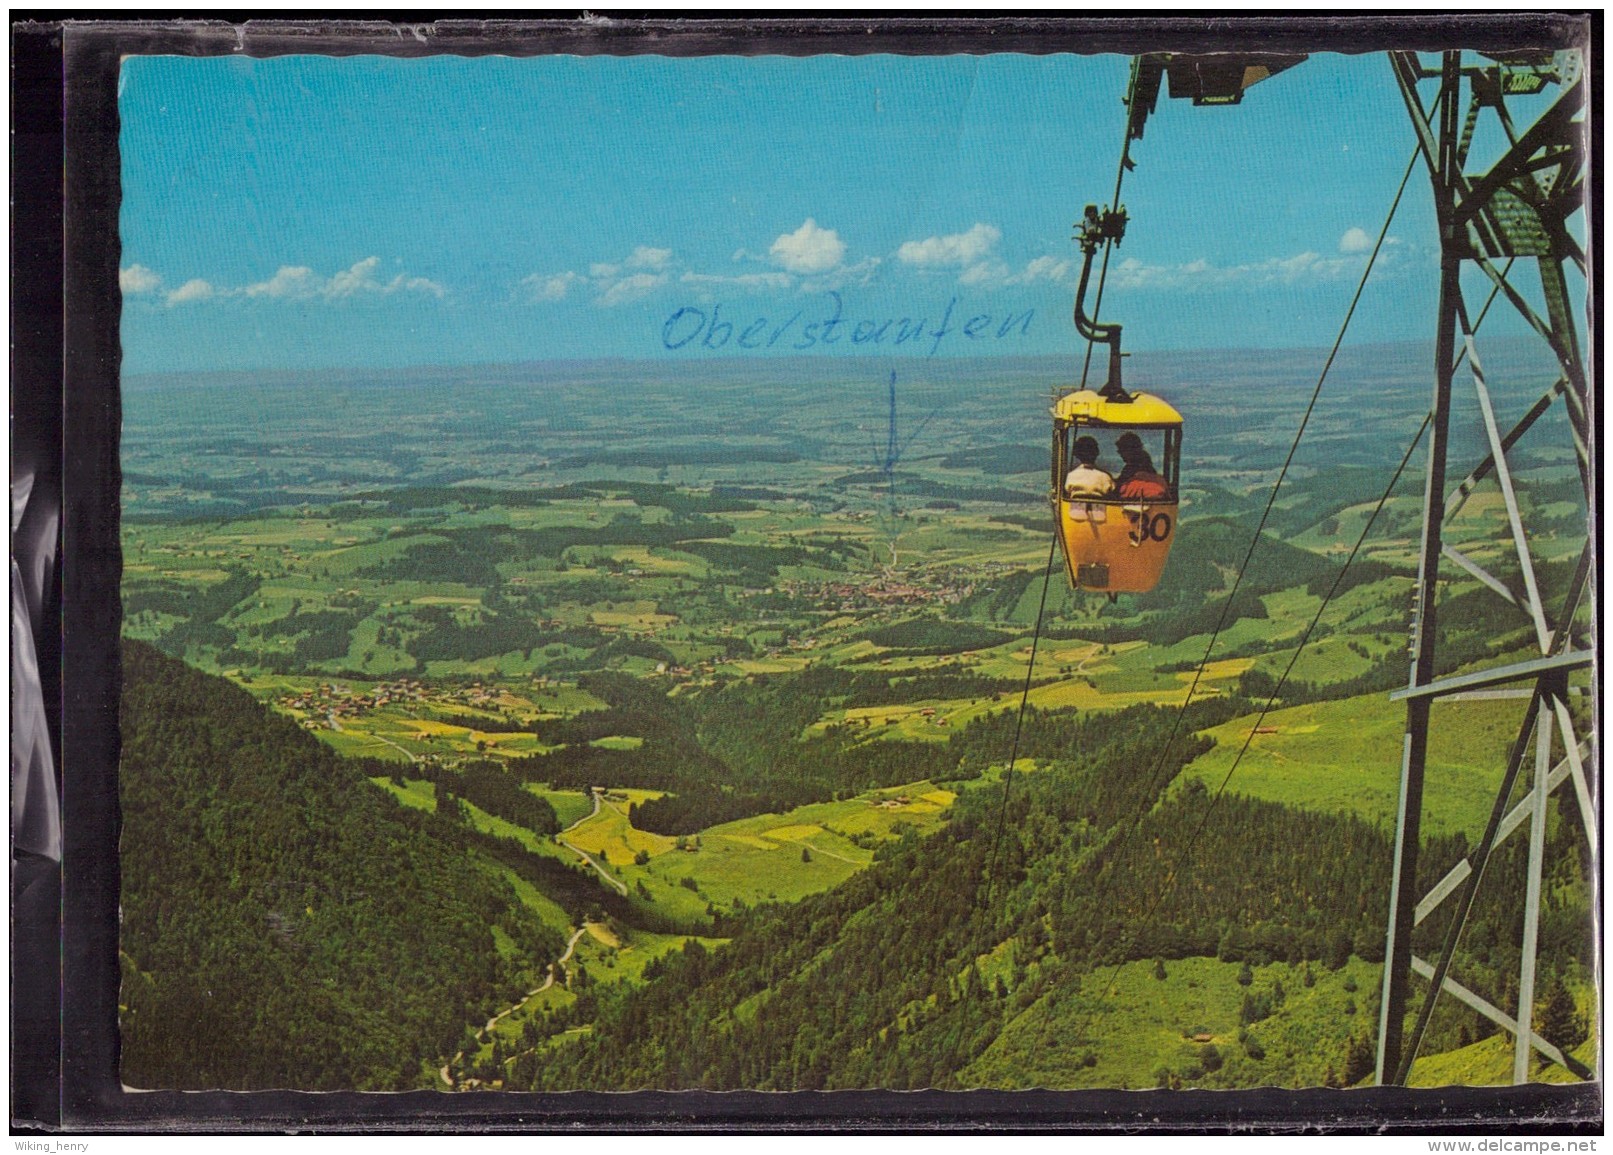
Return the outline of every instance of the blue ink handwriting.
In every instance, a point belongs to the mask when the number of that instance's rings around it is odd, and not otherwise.
[[[660,337],[666,350],[718,350],[763,351],[776,348],[799,351],[839,346],[923,347],[927,340],[930,356],[938,352],[944,342],[960,334],[971,342],[989,338],[998,340],[1028,333],[1035,309],[998,316],[983,312],[958,322],[958,297],[949,299],[934,329],[926,317],[870,318],[847,321],[841,293],[830,291],[826,315],[799,325],[808,310],[799,308],[783,320],[761,315],[743,323],[723,318],[721,302],[707,309],[690,305],[679,308],[666,319]]]

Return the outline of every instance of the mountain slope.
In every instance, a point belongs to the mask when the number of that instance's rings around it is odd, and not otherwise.
[[[431,817],[405,811],[294,722],[266,711],[245,692],[139,643],[125,641],[122,729],[122,1078],[129,1085],[154,1088],[400,1089],[420,1084],[425,1064],[454,1050],[465,1028],[564,951],[564,943],[522,906],[508,884],[454,841],[434,837]],[[502,958],[494,937],[497,927],[517,949]]]
[[[1066,713],[1029,713],[1021,751],[1036,751],[1038,770],[1016,778],[998,843],[999,790],[965,790],[945,828],[929,838],[908,837],[881,850],[872,866],[831,893],[757,911],[727,947],[714,954],[692,947],[668,959],[648,989],[601,1001],[593,1034],[551,1051],[533,1073],[538,1089],[700,1086],[716,1088],[961,1087],[987,1072],[969,1068],[1024,1011],[1054,1024],[1062,996],[1086,988],[1121,960],[1217,955],[1232,963],[1285,961],[1336,967],[1377,940],[1371,886],[1346,895],[1330,884],[1338,860],[1354,861],[1376,876],[1388,872],[1388,838],[1363,822],[1230,798],[1213,807],[1202,791],[1186,791],[1155,807],[1165,783],[1206,744],[1183,739],[1150,780],[1151,757],[1170,732],[1171,713],[1145,706],[1098,719]],[[1065,1071],[1036,1073],[1034,1082],[1068,1086],[1080,1082],[1080,1054]],[[986,726],[959,746],[992,737]],[[1198,711],[1199,725],[1216,720],[1211,711]],[[1175,852],[1193,846],[1190,865]],[[1017,1084],[994,1069],[997,1085]]]

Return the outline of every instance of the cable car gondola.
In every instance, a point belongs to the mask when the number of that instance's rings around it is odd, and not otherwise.
[[[1100,243],[1120,240],[1127,220],[1123,208],[1101,212],[1089,204],[1079,232],[1084,259],[1074,310],[1075,327],[1087,341],[1109,345],[1108,377],[1102,390],[1081,389],[1061,396],[1053,406],[1052,484],[1050,498],[1072,588],[1110,594],[1147,592],[1156,586],[1164,569],[1178,525],[1178,489],[1183,420],[1179,412],[1161,398],[1144,392],[1128,393],[1121,384],[1121,325],[1097,323],[1084,314],[1084,299],[1093,255]],[[1093,466],[1095,453],[1104,451],[1099,436],[1113,437],[1112,453],[1121,463],[1107,492]],[[1084,466],[1092,472],[1070,474]]]

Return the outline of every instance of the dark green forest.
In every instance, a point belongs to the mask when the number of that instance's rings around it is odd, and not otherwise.
[[[736,923],[732,943],[715,953],[694,942],[656,967],[648,988],[594,991],[585,1004],[527,1027],[531,1047],[589,1015],[595,1027],[585,1038],[522,1060],[513,1083],[541,1089],[678,1087],[790,1089],[963,1087],[957,1074],[986,1051],[1011,1019],[1101,988],[1109,967],[1152,958],[1161,977],[1167,960],[1201,956],[1256,966],[1289,961],[1337,971],[1353,957],[1382,961],[1382,897],[1388,890],[1391,846],[1386,832],[1351,816],[1319,814],[1230,795],[1215,797],[1198,783],[1166,796],[1167,783],[1206,743],[1189,737],[1166,747],[1171,712],[1144,705],[1105,717],[1029,712],[1020,750],[1051,761],[1033,774],[1015,776],[1005,807],[1002,789],[964,791],[947,826],[929,839],[908,836],[881,848],[872,867],[835,890],[796,904],[762,907]],[[1516,965],[1521,929],[1501,883],[1480,900],[1463,968],[1501,983]],[[1552,968],[1586,965],[1593,956],[1584,909],[1560,900],[1546,919]],[[1448,1008],[1435,1022],[1426,1050],[1449,1049],[1494,1033],[1493,1026],[1462,1008]],[[1001,747],[1012,721],[1005,712],[954,737],[965,764]],[[1431,842],[1419,869],[1428,886],[1468,848],[1460,838]],[[1574,836],[1564,829],[1556,879],[1564,894],[1583,883],[1588,864],[1567,850]],[[1354,1036],[1332,1062],[1354,1082],[1371,1071]],[[1245,997],[1246,1026],[1274,1013],[1273,994]],[[978,960],[1007,950],[1008,970],[987,983]],[[1502,880],[1513,881],[1524,865],[1514,852],[1491,864]],[[1419,932],[1419,950],[1431,950],[1443,928],[1434,919]],[[1223,706],[1195,711],[1190,730],[1214,724]]]
[[[826,708],[852,700],[865,704],[914,700],[928,692],[1005,690],[1011,683],[1000,680],[932,675],[902,678],[816,666],[799,674],[731,682],[692,695],[672,697],[654,683],[610,671],[583,675],[578,684],[610,705],[545,725],[544,740],[565,745],[554,753],[507,760],[510,771],[530,781],[573,788],[607,784],[669,791],[634,808],[634,825],[661,834],[689,834],[716,823],[852,794],[861,790],[930,778],[959,779],[976,776],[979,769],[959,770],[956,756],[931,743],[874,740],[857,730],[834,726],[821,737],[799,741],[802,730]],[[598,747],[588,743],[619,733],[642,737],[637,749]]]
[[[1024,381],[958,380],[955,423],[882,465],[876,442],[889,417],[841,403],[845,375],[794,365],[765,391],[736,363],[731,390],[713,387],[717,361],[632,394],[663,416],[624,419],[619,391],[643,366],[570,382],[573,371],[336,390],[343,404],[310,410],[265,393],[264,436],[198,435],[188,391],[135,393],[126,445],[122,1076],[136,1087],[524,1089],[1359,1085],[1370,1077],[1392,857],[1392,765],[1400,734],[1383,698],[1405,683],[1419,507],[1409,475],[1346,573],[1339,564],[1426,402],[1421,383],[1373,384],[1375,407],[1344,398],[1319,461],[1300,460],[1266,511],[1293,391],[1240,386],[1237,413],[1194,389],[1180,531],[1158,587],[1113,601],[1072,593],[1050,551],[1043,408],[1021,404]],[[1546,824],[1535,1029],[1564,1047],[1589,1041],[1597,1008],[1596,892],[1574,789],[1560,788]],[[1454,963],[1460,982],[1511,1012],[1518,999],[1527,839],[1514,837],[1490,858]],[[1465,672],[1539,651],[1533,628],[1491,587],[1447,567],[1437,590],[1438,674]],[[1543,603],[1565,598],[1586,530],[1585,498],[1567,454],[1519,472]],[[1421,1051],[1445,1080],[1497,1080],[1495,1027],[1455,999],[1443,999]],[[1495,493],[1453,521],[1452,538],[1521,598],[1525,575],[1485,537],[1506,515]],[[1514,703],[1471,707],[1474,729],[1439,772],[1488,776]],[[1426,825],[1416,887],[1423,892],[1472,850],[1473,819]],[[1268,766],[1221,780],[1190,764],[1246,724]],[[1452,917],[1447,903],[1414,932],[1416,953],[1435,959]],[[1319,600],[1332,594],[1301,661],[1288,664]],[[1589,608],[1556,617],[1588,649]],[[1567,706],[1589,728],[1592,694],[1574,693]]]
[[[419,1085],[422,1063],[450,1052],[464,1031],[564,951],[560,937],[532,916],[490,864],[434,833],[429,817],[399,807],[365,780],[361,769],[223,680],[202,674],[142,643],[125,641],[122,715],[122,1079],[131,1086],[173,1088],[401,1089]],[[519,965],[502,961],[491,936],[498,926],[521,948]]]
[[[926,778],[963,787],[944,828],[882,844],[872,866],[837,888],[791,904],[721,912],[717,931],[733,940],[715,953],[695,941],[644,971],[650,983],[581,988],[570,1006],[529,1021],[510,1085],[543,1089],[695,1086],[717,1088],[952,1087],[1018,1016],[1050,1015],[1123,963],[1204,958],[1257,967],[1281,962],[1338,970],[1352,958],[1379,962],[1391,857],[1387,831],[1348,814],[1322,814],[1171,782],[1209,744],[1198,733],[1252,709],[1276,684],[1251,670],[1233,694],[1175,711],[1146,705],[1107,714],[1005,709],[981,716],[940,744],[880,740],[844,724],[807,739],[802,730],[828,708],[967,693],[1008,697],[1017,684],[970,675],[811,666],[796,674],[727,680],[674,696],[656,682],[606,670],[583,675],[578,684],[607,705],[545,724],[555,754],[411,770],[435,785],[435,813],[402,809],[365,779],[398,775],[397,763],[344,759],[240,690],[135,641],[126,643],[124,711],[124,1079],[140,1086],[400,1088],[419,1084],[421,1070],[561,953],[564,944],[519,904],[500,870],[528,880],[572,914],[674,933],[691,930],[635,907],[584,872],[468,826],[458,799],[545,836],[560,827],[551,806],[519,784],[637,786],[669,791],[634,808],[635,826],[664,834],[693,833],[720,821]],[[1592,865],[1573,833],[1577,818],[1566,796],[1547,845],[1548,887],[1542,928],[1543,1014],[1568,1044],[1584,1037],[1562,979],[1595,959],[1584,887]],[[1471,982],[1514,998],[1522,921],[1506,901],[1526,868],[1521,844],[1506,845],[1493,860],[1458,961]],[[1427,1049],[1451,1049],[1494,1033],[1480,1017],[1451,1005],[1436,1018]],[[1427,887],[1469,848],[1460,835],[1427,843],[1419,886]],[[1286,702],[1379,688],[1377,669],[1351,683],[1283,688]],[[1017,737],[1018,753],[1038,770],[980,786]],[[1274,1013],[1271,994],[1249,994],[1243,1014],[1249,1026]],[[1445,928],[1443,911],[1418,930],[1419,951],[1432,954]],[[496,925],[518,946],[520,963],[502,960],[490,937]],[[1359,1038],[1335,1069],[1362,1077]],[[635,750],[590,745],[618,733],[642,738]],[[552,1049],[544,1041],[585,1023],[591,1032]],[[1010,960],[987,982],[978,961],[992,955]],[[1451,627],[1471,620],[1472,607],[1456,605]],[[930,641],[928,626],[894,636]]]

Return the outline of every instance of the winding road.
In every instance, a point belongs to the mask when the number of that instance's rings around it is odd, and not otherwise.
[[[379,742],[393,747],[406,755],[412,764],[419,761],[417,756],[399,744],[389,739],[378,734],[371,733],[369,736]]]
[[[596,791],[591,794],[593,808],[590,813],[578,819],[565,828],[562,833],[567,833],[598,816],[602,803],[602,795]]]
[[[788,842],[793,845],[798,845],[816,855],[820,855],[847,863],[855,867],[862,868],[865,864],[836,852],[818,847],[805,839],[778,839],[782,842]]]
[[[600,875],[603,879],[623,896],[628,894],[628,886],[610,874],[607,869],[588,854],[565,840],[562,836],[557,836],[556,841],[577,855]],[[599,815],[602,805],[602,794],[596,791],[592,793],[593,807],[591,813],[579,819],[566,828],[561,834],[568,833]]]
[[[499,1021],[517,1010],[533,997],[551,988],[554,984],[557,971],[563,972],[565,964],[571,959],[577,944],[587,932],[586,924],[573,933],[563,954],[549,970],[545,980],[540,986],[526,992],[519,1001],[492,1017],[477,1034],[479,1040],[494,1030]],[[459,1050],[439,1071],[440,1078],[450,1089],[456,1086],[451,1069],[463,1060],[464,1052]]]
[[[586,924],[572,934],[564,953],[550,970],[543,984],[526,993],[519,1001],[495,1015],[476,1034],[480,1041],[493,1031],[499,1021],[517,1010],[529,1000],[553,986],[557,973],[563,973],[565,965],[573,956],[577,944],[588,930]],[[563,835],[598,817],[604,804],[602,792],[592,792],[593,806],[591,812],[568,825],[555,841],[577,855],[592,868],[609,884],[624,896],[628,893],[627,885],[613,876],[589,854],[564,840]],[[458,1087],[454,1077],[454,1069],[463,1062],[465,1053],[461,1050],[439,1069],[439,1077],[450,1090]]]

